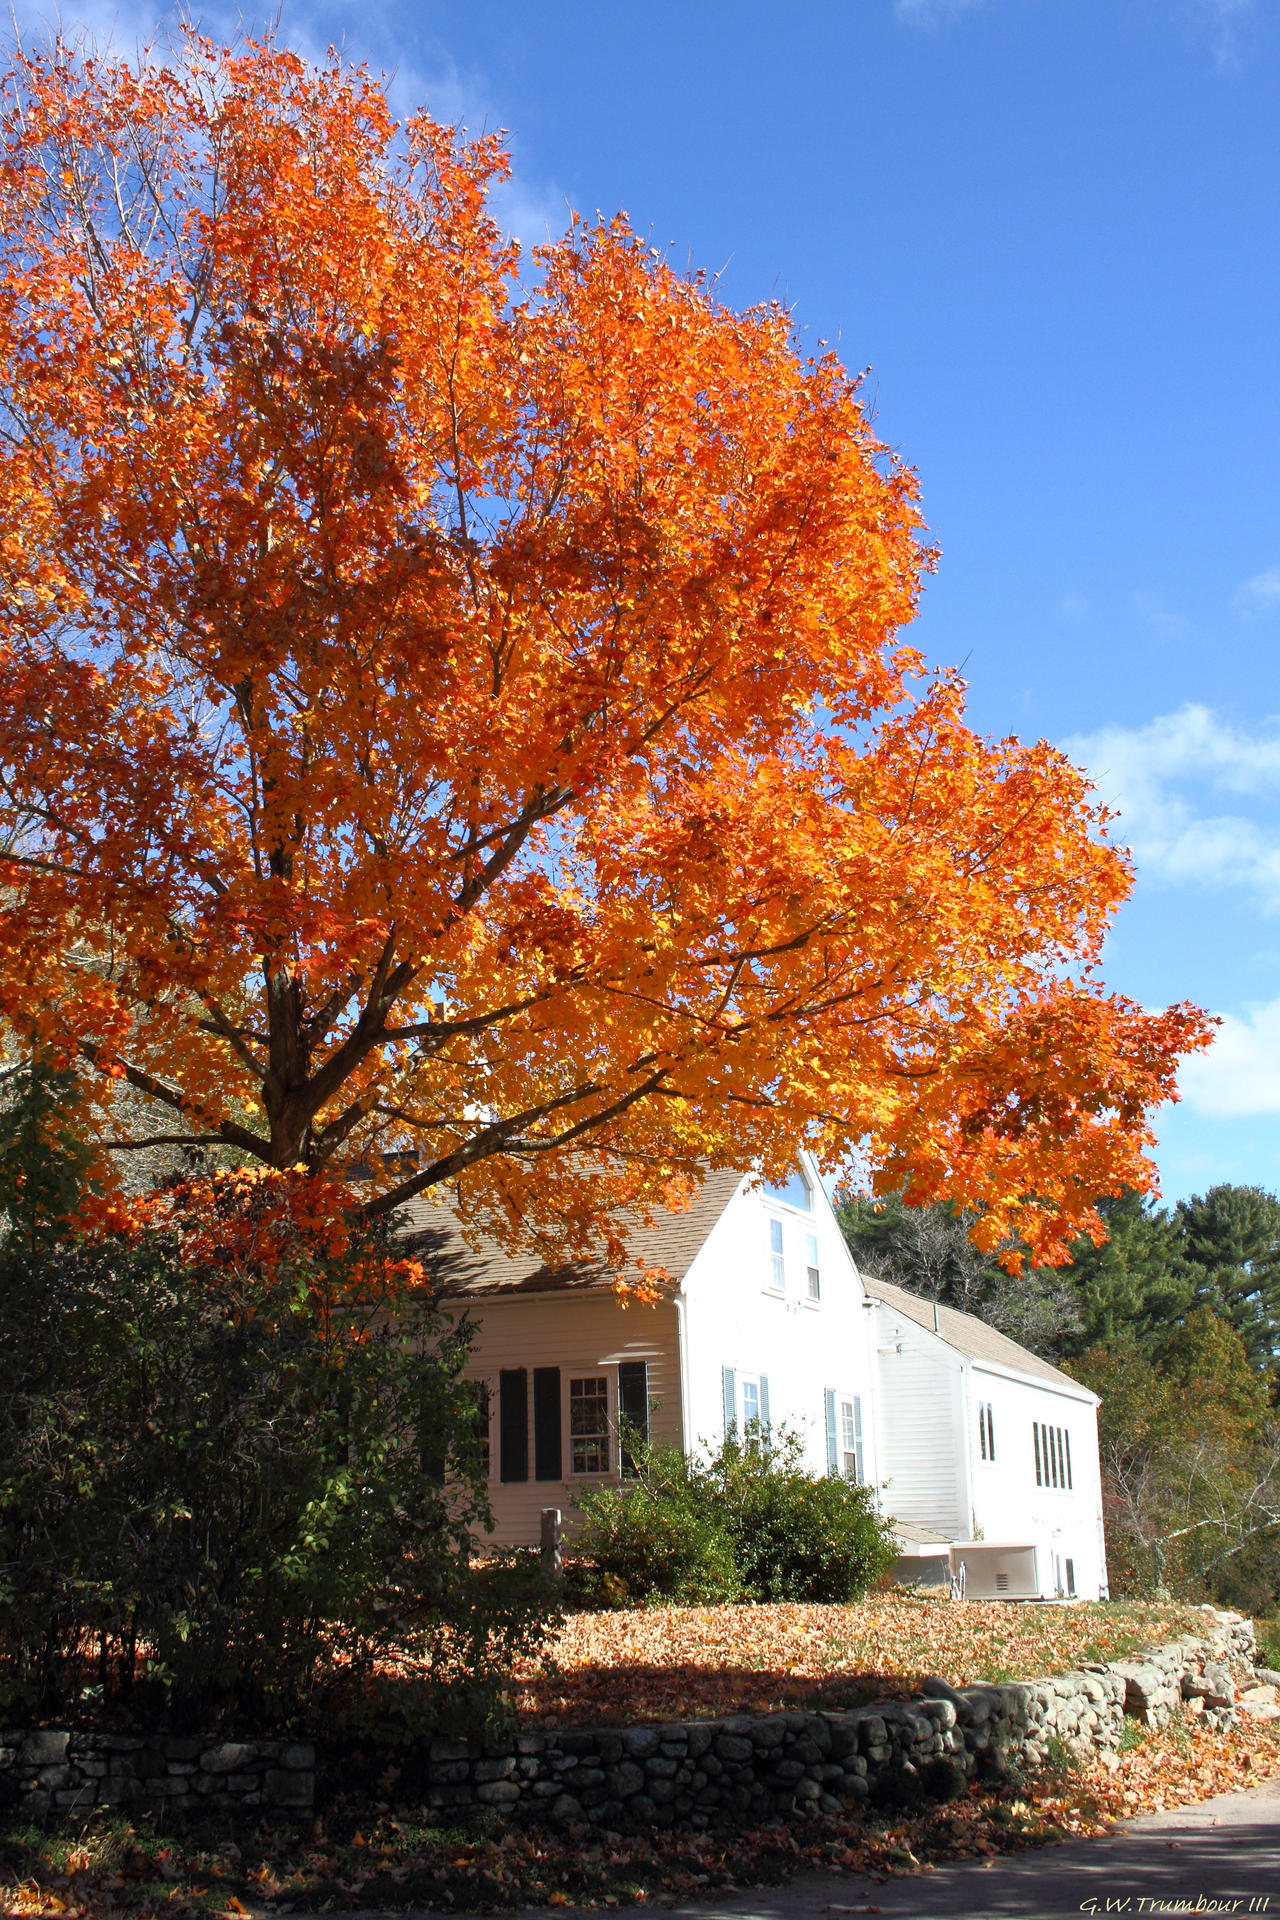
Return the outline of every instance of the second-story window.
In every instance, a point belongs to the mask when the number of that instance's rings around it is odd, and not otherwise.
[[[782,1220],[771,1217],[769,1224],[770,1232],[771,1286],[778,1291],[785,1291],[785,1268]]]
[[[807,1296],[812,1302],[821,1298],[821,1280],[819,1264],[817,1236],[811,1233],[805,1235],[806,1254]]]

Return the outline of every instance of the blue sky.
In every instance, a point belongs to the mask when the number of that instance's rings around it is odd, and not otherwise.
[[[516,170],[503,215],[526,240],[560,229],[568,207],[626,211],[675,260],[719,271],[726,301],[783,297],[809,339],[826,339],[868,376],[881,434],[917,468],[941,558],[917,636],[935,660],[965,663],[976,725],[1062,743],[1093,770],[1139,860],[1139,883],[1109,945],[1107,979],[1150,1005],[1191,997],[1225,1017],[1213,1054],[1183,1071],[1184,1103],[1161,1116],[1159,1162],[1168,1199],[1229,1179],[1280,1189],[1280,551],[1280,0],[811,0],[801,9],[766,0],[448,0],[325,6],[285,0],[279,31],[307,52],[335,41],[378,68],[395,68],[398,97],[472,126],[510,129]],[[70,1],[61,14],[132,39],[154,14]],[[190,10],[216,33],[254,16],[197,4]]]

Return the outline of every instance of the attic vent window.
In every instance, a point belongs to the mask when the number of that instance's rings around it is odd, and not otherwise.
[[[764,1191],[767,1197],[807,1213],[812,1212],[812,1194],[808,1179],[799,1166],[791,1170],[784,1183],[764,1182]]]

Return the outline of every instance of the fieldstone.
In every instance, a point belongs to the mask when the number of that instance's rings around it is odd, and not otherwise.
[[[484,1804],[499,1805],[510,1805],[521,1797],[521,1789],[517,1783],[508,1779],[484,1781],[475,1788],[475,1798]],[[563,1794],[553,1810],[560,1817],[560,1807],[571,1797]],[[579,1806],[576,1800],[571,1802],[573,1807]]]
[[[612,1769],[609,1775],[609,1782],[615,1794],[624,1799],[642,1790],[645,1780],[645,1775],[641,1767],[632,1762],[624,1761]]]
[[[516,1768],[516,1762],[513,1756],[479,1760],[474,1765],[471,1776],[478,1782],[491,1782],[509,1778]]]
[[[658,1734],[653,1729],[637,1728],[622,1730],[621,1737],[624,1748],[631,1757],[645,1757],[657,1752],[659,1744]]]
[[[577,1821],[582,1819],[582,1808],[577,1799],[566,1793],[562,1793],[556,1800],[551,1809],[552,1817],[559,1821]],[[504,1783],[493,1783],[498,1786]]]
[[[964,1703],[964,1696],[945,1680],[937,1676],[928,1676],[921,1682],[921,1692],[928,1698],[949,1702],[954,1709],[959,1709]]]
[[[54,1799],[56,1805],[66,1810],[91,1807],[95,1804],[97,1796],[96,1789],[91,1783],[55,1792]]]
[[[256,1750],[253,1745],[245,1743],[222,1743],[205,1751],[200,1760],[201,1769],[208,1774],[221,1775],[243,1772],[246,1766],[256,1758]]]
[[[316,1751],[313,1743],[293,1743],[284,1745],[279,1754],[278,1763],[281,1768],[309,1771],[314,1770],[316,1758]]]
[[[315,1777],[313,1773],[294,1769],[273,1768],[267,1771],[262,1784],[266,1797],[276,1805],[292,1807],[310,1807],[313,1803]]]
[[[651,1757],[645,1761],[645,1771],[650,1776],[662,1778],[673,1778],[679,1770],[679,1763],[673,1759],[661,1757]]]
[[[66,1759],[70,1736],[67,1732],[58,1732],[50,1730],[40,1730],[28,1734],[23,1743],[20,1755],[20,1764],[31,1767],[51,1765],[61,1763]]]

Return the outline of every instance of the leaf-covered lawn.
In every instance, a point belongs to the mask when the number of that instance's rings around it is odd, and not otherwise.
[[[1002,1602],[956,1603],[894,1594],[849,1605],[718,1606],[584,1613],[572,1616],[540,1658],[526,1662],[518,1675],[517,1709],[524,1720],[557,1725],[621,1724],[787,1707],[841,1708],[869,1699],[913,1692],[925,1675],[940,1675],[957,1686],[981,1679],[1004,1680],[1061,1672],[1082,1662],[1114,1659],[1146,1643],[1204,1630],[1195,1608],[1111,1603],[1036,1606]]]
[[[0,1834],[0,1913],[27,1917],[67,1916],[69,1920],[206,1920],[207,1916],[406,1908],[500,1913],[526,1905],[610,1907],[715,1898],[738,1888],[776,1884],[800,1871],[818,1869],[883,1879],[959,1858],[984,1858],[1102,1829],[1137,1813],[1202,1799],[1280,1774],[1280,1739],[1267,1724],[1248,1722],[1225,1736],[1187,1725],[1139,1738],[1112,1771],[1099,1764],[973,1790],[958,1801],[914,1814],[854,1815],[785,1822],[735,1834],[667,1833],[641,1839],[581,1830],[561,1835],[506,1831],[492,1814],[456,1830],[432,1827],[424,1813],[346,1808],[295,1831],[241,1832],[235,1840],[158,1837],[116,1821],[61,1840],[32,1829]],[[850,1882],[850,1900],[875,1896],[860,1877]]]

